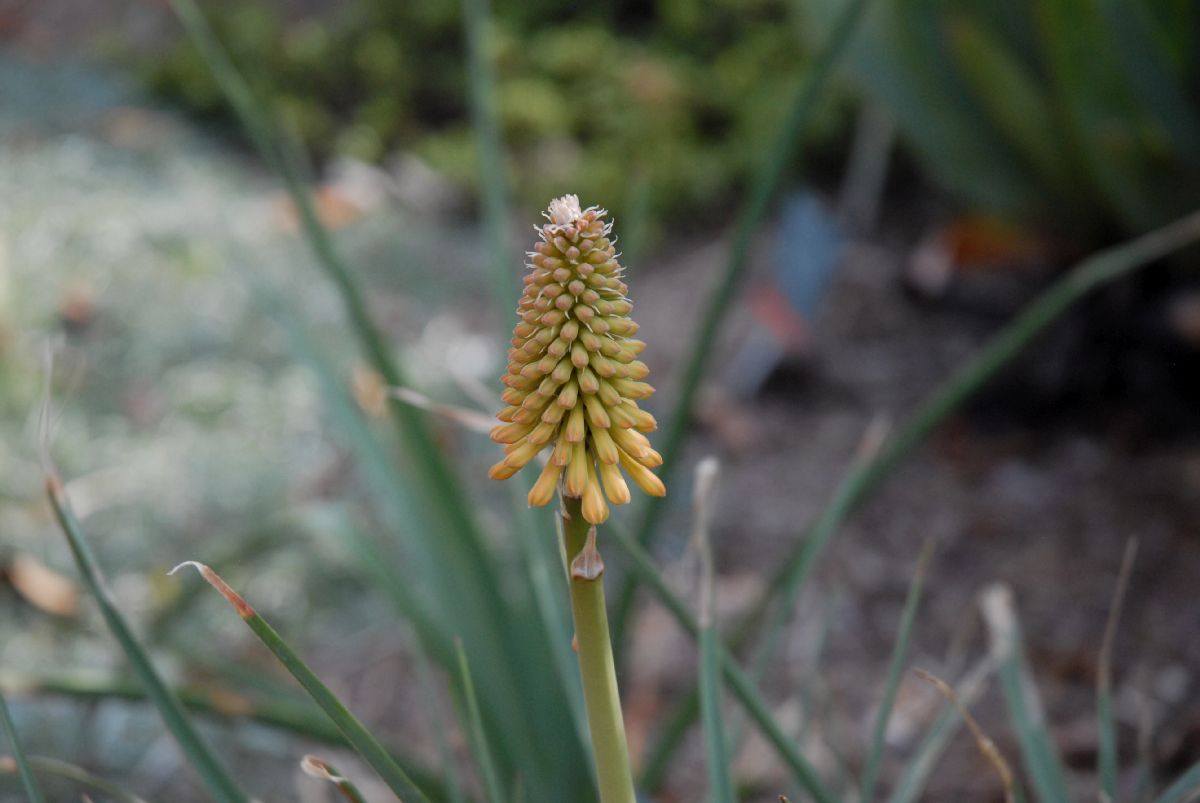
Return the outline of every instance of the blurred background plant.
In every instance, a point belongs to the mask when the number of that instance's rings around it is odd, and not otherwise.
[[[507,153],[506,176],[523,206],[534,208],[568,188],[624,217],[626,210],[655,218],[727,212],[732,191],[744,189],[746,176],[767,143],[809,61],[810,38],[798,6],[785,0],[724,0],[709,7],[682,0],[650,4],[588,4],[569,6],[554,2],[497,4],[486,42],[496,69],[499,115]],[[467,105],[467,74],[459,3],[448,0],[411,4],[358,0],[322,14],[296,15],[276,4],[257,0],[205,5],[217,33],[260,96],[272,98],[285,121],[318,156],[344,155],[381,163],[403,150],[464,187],[476,187],[479,173]],[[229,122],[231,110],[193,46],[182,43],[141,65],[148,87],[212,120]],[[835,150],[850,99],[836,92],[829,95],[804,133],[805,142]]]
[[[1200,177],[1200,71],[1197,7],[1188,2],[1024,0],[1008,3],[894,0],[881,3],[848,60],[856,82],[896,118],[902,137],[925,173],[961,200],[1045,232],[1092,242],[1161,224],[1195,206]]]

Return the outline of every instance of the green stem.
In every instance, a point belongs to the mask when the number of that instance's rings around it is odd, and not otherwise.
[[[602,574],[589,579],[571,568],[588,544],[589,524],[583,519],[581,499],[563,496],[563,530],[568,564],[570,595],[575,627],[576,642],[589,729],[596,763],[601,803],[636,803],[608,624]]]

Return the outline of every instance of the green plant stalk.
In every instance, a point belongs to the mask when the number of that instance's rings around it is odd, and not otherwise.
[[[755,236],[794,159],[801,133],[807,126],[816,103],[863,16],[870,0],[850,0],[837,20],[829,37],[806,74],[779,129],[766,159],[755,176],[749,196],[739,217],[724,269],[706,307],[681,379],[665,435],[660,446],[664,461],[659,475],[667,481],[679,457],[690,422],[694,400],[714,349],[716,337],[736,295]],[[636,588],[635,580],[627,577],[620,589],[614,616],[614,631],[620,648]],[[636,531],[639,544],[650,545],[664,508],[663,498],[651,498],[644,505],[642,518]]]
[[[1095,254],[1074,266],[1063,277],[1049,287],[928,396],[898,431],[869,459],[851,467],[814,524],[797,541],[762,596],[731,638],[735,649],[745,644],[772,608],[776,612],[763,631],[763,643],[773,644],[784,626],[815,563],[845,520],[914,448],[1075,303],[1088,294],[1127,275],[1153,261],[1200,242],[1200,212],[1193,212],[1157,230]],[[680,721],[673,724],[672,733],[682,733],[699,708],[690,707],[680,713]],[[760,651],[759,661],[770,659],[770,650]]]
[[[316,675],[263,617],[256,612],[241,596],[224,582],[210,567],[194,562],[181,563],[197,569],[205,580],[217,590],[235,610],[239,616],[337,726],[347,741],[401,799],[410,803],[429,803],[428,798],[413,782],[387,751],[358,719]]]
[[[575,627],[575,636],[589,729],[596,766],[601,803],[635,803],[634,788],[608,624],[602,573],[590,579],[570,568],[588,546],[589,525],[583,517],[581,499],[564,496],[562,518],[571,603]]]
[[[222,803],[248,803],[248,798],[217,759],[190,721],[181,703],[157,673],[148,655],[111,599],[99,564],[91,550],[82,528],[65,495],[61,481],[53,473],[46,477],[47,495],[57,520],[66,537],[75,562],[87,588],[97,603],[105,623],[125,654],[135,674],[186,757],[214,798]]]
[[[4,696],[0,693],[0,727],[5,733],[11,747],[13,760],[25,791],[30,803],[44,803],[45,799],[26,755]]]

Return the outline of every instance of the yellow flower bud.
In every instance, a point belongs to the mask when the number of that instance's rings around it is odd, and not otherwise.
[[[627,504],[631,493],[622,470],[646,493],[660,496],[666,493],[662,482],[649,470],[663,461],[643,433],[657,427],[653,417],[637,405],[655,391],[644,380],[649,368],[637,358],[646,344],[632,338],[639,326],[628,317],[632,309],[604,209],[582,209],[576,196],[570,195],[552,201],[530,258],[511,346],[502,399],[507,406],[497,415],[502,424],[492,430],[492,439],[505,445],[505,458],[488,472],[495,480],[511,477],[545,448],[554,450],[527,497],[531,506],[547,505],[561,481],[563,494],[581,499],[585,520],[596,525],[609,517],[608,504]]]

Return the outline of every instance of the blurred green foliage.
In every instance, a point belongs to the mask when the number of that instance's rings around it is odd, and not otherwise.
[[[505,170],[520,202],[534,209],[547,198],[570,190],[615,210],[643,204],[653,217],[711,211],[726,205],[765,147],[807,65],[806,33],[793,5],[783,0],[727,0],[707,5],[685,0],[662,0],[655,4],[573,4],[543,0],[495,5],[490,43],[498,80],[498,105],[508,159]],[[210,21],[262,98],[273,98],[285,120],[318,155],[343,153],[374,162],[399,149],[411,150],[462,186],[474,186],[479,174],[470,126],[461,4],[452,0],[417,3],[358,0],[329,17],[286,19],[275,2],[256,0],[208,7]],[[183,42],[144,67],[151,88],[217,120],[230,113],[208,70],[190,44]],[[825,107],[810,138],[828,142],[838,129],[837,102]]]
[[[904,138],[925,171],[941,185],[967,201],[1059,234],[1088,240],[1112,238],[1120,232],[1141,232],[1194,208],[1200,196],[1200,7],[1189,0],[982,0],[888,0],[877,7],[849,62],[857,81],[895,115]],[[825,2],[816,5],[831,15],[839,3]]]

